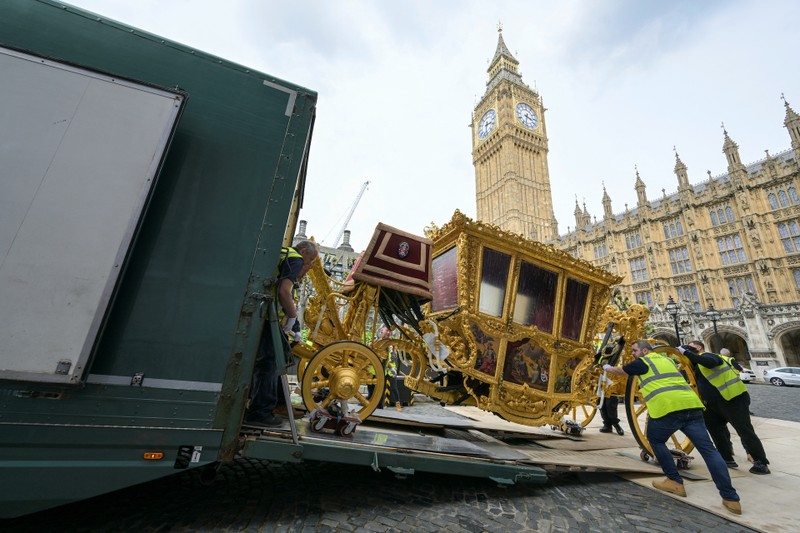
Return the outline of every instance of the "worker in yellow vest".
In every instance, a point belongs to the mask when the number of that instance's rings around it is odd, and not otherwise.
[[[724,461],[712,443],[703,420],[703,403],[669,357],[652,351],[652,347],[648,342],[640,340],[632,343],[632,353],[635,359],[622,367],[607,365],[602,366],[608,374],[638,376],[640,390],[648,410],[646,437],[667,479],[652,481],[655,488],[683,497],[687,496],[684,483],[666,443],[675,432],[680,431],[690,439],[703,458],[722,498],[723,507],[735,514],[741,514],[740,498],[733,486]]]
[[[274,296],[278,304],[278,313],[281,322],[282,336],[282,343],[285,353],[289,351],[287,340],[297,341],[301,339],[299,331],[295,326],[298,320],[297,309],[293,295],[296,283],[306,274],[319,254],[317,246],[313,241],[300,241],[292,247],[282,248],[276,271],[273,287]],[[282,425],[282,419],[273,413],[282,394],[274,351],[270,325],[265,322],[262,326],[262,333],[254,367],[254,371],[250,393],[250,403],[244,417],[244,424],[256,427],[277,427]]]
[[[713,441],[729,468],[739,467],[733,457],[733,450],[727,425],[731,424],[741,439],[743,445],[755,462],[749,470],[750,473],[762,475],[770,473],[764,447],[756,433],[750,418],[750,397],[746,386],[739,377],[740,367],[733,358],[705,351],[705,346],[702,341],[694,340],[684,347],[684,353],[694,366],[699,394],[705,406],[704,419],[710,435]]]

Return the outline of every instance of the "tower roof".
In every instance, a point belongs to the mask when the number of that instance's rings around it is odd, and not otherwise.
[[[676,173],[682,170],[687,170],[686,166],[682,161],[676,149],[675,152],[675,157],[676,161],[675,165],[674,170]]]
[[[781,97],[784,101],[784,104],[786,109],[786,113],[784,121],[784,124],[788,124],[793,121],[799,118],[797,114],[791,107],[787,100],[782,93]]]
[[[489,70],[503,57],[515,65],[519,64],[518,60],[513,56],[507,47],[504,41],[502,33],[502,25],[498,29],[498,42],[495,54],[490,64]]]
[[[510,52],[504,41],[502,33],[502,26],[498,25],[498,41],[496,50],[487,70],[489,77],[486,91],[483,98],[498,85],[501,80],[507,80],[512,83],[531,91],[531,88],[524,83],[518,70],[519,62]]]
[[[738,148],[738,144],[733,141],[730,137],[723,122],[721,126],[724,133],[723,151],[733,148]]]
[[[638,166],[635,166],[635,172],[636,176],[635,187],[637,189],[645,187],[645,185],[643,181],[640,176],[638,169]]]

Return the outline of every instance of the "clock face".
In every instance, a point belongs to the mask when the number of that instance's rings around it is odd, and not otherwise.
[[[538,119],[536,114],[534,110],[527,104],[523,103],[519,103],[516,107],[516,114],[519,120],[526,128],[531,129],[536,129],[538,123]]]
[[[482,117],[478,126],[478,135],[480,139],[485,139],[494,128],[496,121],[496,113],[494,109],[490,109]]]

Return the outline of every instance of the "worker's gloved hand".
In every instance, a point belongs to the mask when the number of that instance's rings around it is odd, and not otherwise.
[[[293,332],[293,337],[295,342],[301,342],[302,340],[302,334],[299,332]]]
[[[693,347],[689,345],[683,345],[678,347],[678,350],[682,353],[680,354],[685,354],[688,352],[692,354],[697,354],[697,350]]]
[[[296,317],[287,317],[285,322],[282,326],[283,330],[289,338],[293,338],[294,334],[292,330],[295,323],[297,319]]]
[[[613,367],[609,364],[604,364],[602,368],[603,368],[604,371],[606,371]]]

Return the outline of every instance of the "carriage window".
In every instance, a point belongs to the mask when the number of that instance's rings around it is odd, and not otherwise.
[[[563,337],[574,340],[578,339],[580,335],[582,327],[584,315],[584,310],[586,305],[589,289],[588,285],[573,279],[567,279],[567,285],[565,299],[564,313],[561,333]]]
[[[433,280],[432,289],[432,299],[431,308],[433,312],[451,309],[456,307],[458,303],[457,284],[457,249],[454,247],[432,260],[432,276]]]
[[[533,325],[543,332],[552,333],[556,293],[558,278],[558,274],[524,261],[521,266],[513,317],[514,322],[526,325]]]
[[[510,260],[510,256],[484,247],[483,256],[479,303],[479,311],[493,316],[500,317],[502,313],[506,289]]]

